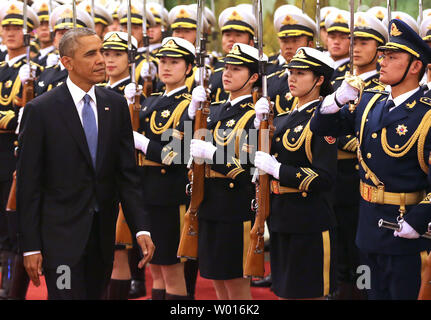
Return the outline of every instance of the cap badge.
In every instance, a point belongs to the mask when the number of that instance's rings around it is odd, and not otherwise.
[[[231,53],[237,55],[241,55],[241,53],[238,45],[237,45],[233,47]]]
[[[106,41],[118,42],[122,42],[122,41],[119,37],[117,33],[113,33]]]
[[[39,11],[40,12],[48,11],[49,9],[48,5],[46,4],[48,3],[43,3],[40,8]]]
[[[190,14],[184,9],[182,9],[178,12],[177,17],[178,18],[190,18]]]
[[[60,18],[73,18],[73,13],[71,9],[69,8],[68,8],[61,14]]]
[[[7,12],[7,14],[21,14],[21,12],[13,3],[9,8]]]
[[[376,13],[376,17],[381,20],[383,20],[385,16],[385,14],[380,10]]]
[[[369,26],[369,25],[365,19],[361,16],[359,16],[357,21],[356,22],[355,26],[360,27],[365,27]]]
[[[304,50],[299,50],[295,56],[294,57],[294,58],[305,59],[307,58],[305,54]]]
[[[86,6],[86,11],[89,13],[93,12],[91,10],[91,6],[89,5]]]
[[[297,22],[292,16],[288,15],[287,15],[282,23],[284,25],[293,25],[298,24],[298,20]]]
[[[390,35],[396,37],[401,36],[402,34],[401,30],[400,32],[399,29],[397,27],[395,23],[393,23],[391,27],[391,30]]]
[[[179,48],[178,46],[173,39],[170,40],[163,46],[167,48],[171,48],[175,49]]]
[[[336,23],[347,23],[347,20],[343,17],[342,13],[341,15],[340,13],[334,21]]]
[[[237,11],[233,11],[231,15],[231,16],[227,19],[231,21],[232,20],[243,20],[243,19]]]

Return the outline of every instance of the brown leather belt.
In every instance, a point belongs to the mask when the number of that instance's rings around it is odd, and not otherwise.
[[[280,185],[279,181],[273,180],[271,180],[271,191],[273,194],[277,194],[296,193],[302,193],[303,191],[294,188],[286,187]]]
[[[357,154],[355,153],[346,152],[341,150],[338,150],[337,159],[338,160],[354,159],[357,158]]]
[[[378,187],[374,187],[360,181],[360,191],[362,198],[366,201],[371,203],[395,205],[403,207],[409,205],[415,205],[421,202],[424,198],[426,194],[426,191],[421,191],[409,193],[402,193],[384,192],[384,184]]]
[[[211,169],[212,168],[208,165],[205,165],[205,178],[221,178],[226,179],[230,178],[228,177],[227,176],[217,172]]]

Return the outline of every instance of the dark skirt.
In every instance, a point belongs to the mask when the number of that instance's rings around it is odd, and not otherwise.
[[[177,259],[177,252],[186,209],[186,204],[181,205],[166,206],[150,205],[145,205],[144,208],[150,216],[151,226],[150,231],[152,240],[156,248],[152,259],[149,263],[157,265],[172,265],[186,260]]]
[[[316,298],[326,296],[333,292],[336,287],[336,243],[333,231],[325,231],[320,233],[300,234],[296,234],[273,232],[270,233],[270,254],[272,281],[272,288],[275,294],[279,297],[287,299],[299,299]]]
[[[200,275],[205,278],[215,280],[229,280],[243,277],[243,265],[244,265],[250,240],[251,221],[239,222],[221,222],[203,219],[199,219],[199,231],[198,250]]]

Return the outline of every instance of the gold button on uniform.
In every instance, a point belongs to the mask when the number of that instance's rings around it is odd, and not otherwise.
[[[373,133],[372,136],[373,139],[376,139],[378,135],[376,134],[378,133]]]
[[[275,153],[274,156],[276,159],[278,157],[278,153]]]
[[[280,142],[281,138],[280,140],[280,137],[277,137],[276,140],[276,142]]]
[[[230,183],[229,186],[229,188],[233,189],[234,187],[234,183]]]
[[[147,118],[149,117],[145,118],[145,122],[149,122],[149,118]]]
[[[161,169],[161,174],[166,174],[166,169],[162,168],[164,169]]]
[[[303,198],[307,197],[307,192],[303,192],[302,195],[302,197],[305,197]]]
[[[359,164],[355,165],[355,169],[358,170],[359,170],[359,165],[357,165]]]
[[[367,153],[367,157],[369,160],[372,156],[371,153]]]

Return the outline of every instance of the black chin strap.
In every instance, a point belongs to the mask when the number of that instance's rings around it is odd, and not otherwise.
[[[412,64],[414,60],[413,56],[411,54],[410,57],[409,63],[405,72],[401,80],[395,84],[393,85],[391,85],[391,87],[395,87],[401,84],[405,79],[406,78]]]
[[[247,81],[244,83],[242,87],[234,91],[230,91],[233,92],[237,92],[243,89],[247,84],[250,80],[251,78],[254,74],[251,74]]]
[[[314,89],[316,87],[318,80],[319,82],[320,77],[321,76],[317,77],[317,80],[315,81],[313,86],[312,87],[304,96],[308,96]]]

